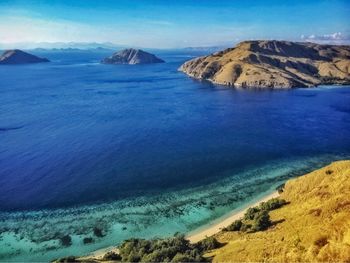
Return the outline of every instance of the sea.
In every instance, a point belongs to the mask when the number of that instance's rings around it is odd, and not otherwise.
[[[177,70],[183,62],[203,54],[197,51],[155,51],[167,63],[144,65],[103,65],[98,62],[111,51],[37,51],[31,53],[49,58],[51,62],[31,65],[0,66],[0,261],[47,261],[70,255],[83,255],[104,247],[115,246],[130,238],[155,238],[170,237],[177,233],[189,233],[205,227],[273,191],[287,180],[299,176],[337,160],[350,159],[350,86],[324,86],[284,90],[240,89],[218,85],[193,79]]]

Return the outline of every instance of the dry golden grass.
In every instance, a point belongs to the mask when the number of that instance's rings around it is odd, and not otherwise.
[[[220,232],[217,236],[218,240],[227,244],[223,247],[207,255],[214,256],[214,262],[331,262],[350,262],[350,161],[338,161],[330,165],[298,178],[290,180],[286,183],[284,191],[280,196],[291,203],[279,209],[270,212],[271,220],[277,223],[266,231],[254,233]]]
[[[328,46],[309,43],[301,43],[281,41],[246,41],[240,43],[234,48],[227,49],[210,55],[193,59],[184,63],[179,69],[192,77],[200,79],[205,79],[218,84],[229,85],[239,87],[272,88],[276,87],[281,88],[299,87],[303,86],[308,87],[323,84],[346,84],[350,82],[350,46]]]

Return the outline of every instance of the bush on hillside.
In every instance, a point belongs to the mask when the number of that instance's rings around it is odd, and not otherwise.
[[[215,239],[217,238],[211,237],[206,237],[206,238],[200,241],[196,244],[196,248],[200,250],[200,252],[204,252],[206,251],[215,249],[220,247],[222,245]]]
[[[278,192],[280,194],[284,192],[285,183],[282,184],[276,187],[276,189]]]
[[[259,206],[260,211],[261,210],[264,210],[269,211],[277,209],[287,204],[286,200],[277,198],[272,198],[266,202],[262,202]]]
[[[249,207],[244,215],[244,220],[253,220],[256,213],[260,211],[259,207],[250,207],[250,209]]]
[[[202,256],[206,251],[217,248],[221,245],[215,238],[209,237],[195,244],[191,244],[183,235],[178,235],[172,238],[148,240],[138,239],[132,239],[124,241],[119,248],[121,261],[126,262],[203,262],[206,260]]]
[[[243,223],[242,224],[242,220],[235,220],[232,224],[225,228],[223,228],[223,231],[240,231]]]
[[[182,253],[178,253],[173,257],[174,258],[170,261],[175,263],[191,262],[200,262],[201,260],[201,259],[190,257],[192,256],[181,254]]]
[[[112,251],[109,252],[108,252],[103,256],[102,260],[105,261],[112,261],[121,260],[121,256],[118,254]]]
[[[268,215],[269,211],[279,208],[288,203],[284,199],[274,198],[266,202],[262,202],[259,206],[248,208],[242,219],[238,220],[234,222],[229,226],[223,229],[225,231],[233,231],[252,232],[261,231],[265,230],[272,225],[269,214]]]
[[[253,232],[266,230],[272,223],[269,216],[268,211],[264,210],[262,210],[255,214],[255,215],[252,226],[250,230],[251,231]]]

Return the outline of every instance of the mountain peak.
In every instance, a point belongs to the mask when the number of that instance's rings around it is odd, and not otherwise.
[[[350,83],[350,46],[325,45],[321,45],[308,42],[298,42],[271,40],[253,40],[239,43],[236,47],[230,48],[214,53],[211,55],[197,58],[184,63],[179,69],[194,78],[208,80],[214,83],[241,87],[274,88],[308,87],[323,84],[346,84]]]
[[[116,52],[111,56],[106,58],[101,61],[101,63],[108,64],[143,64],[160,63],[164,63],[164,61],[153,54],[144,51],[140,49],[128,48],[120,51]]]
[[[49,62],[49,60],[45,58],[41,58],[23,51],[18,49],[15,49],[11,50],[6,50],[0,57],[0,64],[21,64],[36,63]]]

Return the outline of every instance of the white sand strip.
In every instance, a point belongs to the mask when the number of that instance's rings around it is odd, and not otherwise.
[[[249,207],[253,207],[258,205],[262,202],[265,202],[273,198],[275,198],[279,197],[279,193],[276,191],[260,199],[255,203],[237,212],[217,223],[213,225],[209,225],[209,226],[201,230],[197,231],[193,231],[193,235],[191,233],[185,237],[192,243],[195,243],[205,238],[213,235],[219,232],[224,228],[229,226],[231,224],[236,220],[242,218],[246,211]]]

